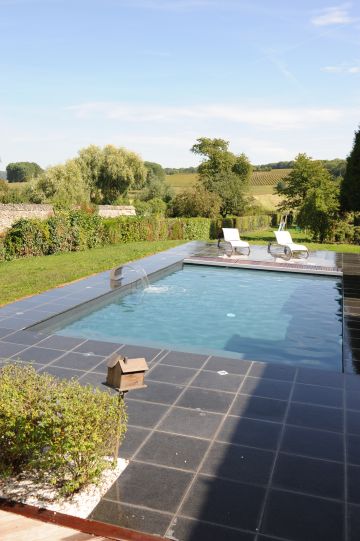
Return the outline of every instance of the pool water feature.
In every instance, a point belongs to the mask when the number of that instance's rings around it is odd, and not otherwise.
[[[159,346],[164,348],[242,358],[260,361],[294,364],[342,371],[342,286],[340,278],[251,270],[184,265],[182,269],[166,276],[151,285],[111,299],[108,304],[92,311],[67,324],[63,322],[57,334],[116,342]]]

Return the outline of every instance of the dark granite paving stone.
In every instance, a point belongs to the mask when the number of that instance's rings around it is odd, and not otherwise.
[[[180,510],[180,514],[188,517],[236,528],[251,530],[255,531],[258,521],[261,508],[265,495],[265,488],[250,485],[246,485],[217,478],[211,478],[200,475],[197,478]]]
[[[112,389],[111,389],[105,385],[106,381],[106,377],[102,374],[101,374],[94,372],[87,372],[82,375],[80,379],[80,383],[84,385],[91,385],[98,388],[103,391],[112,391]],[[114,392],[116,392],[115,389]]]
[[[250,395],[259,396],[267,398],[273,398],[283,400],[287,400],[289,396],[292,384],[290,382],[273,380],[269,380],[260,378],[250,377],[246,377],[245,381],[241,388],[241,393]]]
[[[247,373],[248,370],[251,365],[251,361],[248,361],[239,359],[235,359],[224,357],[211,357],[207,362],[204,369],[214,371],[219,371],[224,370],[230,373],[243,375]]]
[[[27,349],[12,358],[18,358],[23,361],[33,361],[42,364],[46,364],[53,361],[63,354],[63,353],[58,350],[49,349],[45,348],[37,347],[34,346]]]
[[[7,358],[19,353],[22,349],[23,350],[26,346],[19,344],[15,344],[3,341],[0,341],[0,358]]]
[[[37,307],[36,308],[41,310],[42,308],[46,308],[47,311],[51,311],[55,314],[59,314],[64,312],[73,306],[65,305],[54,299],[52,299],[52,301]]]
[[[95,355],[103,356],[107,356],[115,352],[122,344],[100,341],[93,340],[89,340],[75,348],[74,352],[83,353],[89,353]]]
[[[315,496],[319,496],[337,499],[342,499],[344,496],[344,471],[343,464],[310,458],[291,455],[280,453],[277,459],[272,485],[276,488],[298,492],[307,493]]]
[[[196,409],[219,413],[225,413],[228,409],[235,395],[218,391],[190,388],[184,392],[177,405],[178,406]]]
[[[298,455],[303,455],[316,458],[328,460],[333,460],[341,462],[344,460],[344,448],[343,435],[338,433],[310,429],[290,426],[286,426],[281,449],[282,451]]]
[[[287,402],[283,401],[246,395],[240,394],[236,399],[231,409],[230,414],[239,416],[279,422],[283,421],[287,404]]]
[[[106,499],[114,500],[163,511],[169,511],[174,512],[177,508],[192,478],[192,473],[161,467],[146,463],[131,462],[122,474],[105,495]]]
[[[1,327],[0,330],[0,339],[1,339],[10,335],[14,333],[14,330],[6,329],[8,328]]]
[[[176,519],[175,525],[171,524],[166,537],[179,541],[255,541],[255,534],[248,533],[230,529],[222,526],[218,526],[195,520],[194,520],[181,517]]]
[[[347,471],[348,475],[347,476],[348,494],[348,498],[349,502],[353,503],[360,504],[360,466],[349,465]]]
[[[223,417],[222,415],[218,414],[194,410],[185,409],[173,407],[166,416],[159,426],[159,430],[171,432],[191,436],[198,436],[196,437],[211,439],[215,433]]]
[[[46,347],[54,349],[58,349],[63,351],[67,351],[74,348],[83,342],[85,340],[82,338],[69,337],[58,335],[52,335],[41,342],[41,347]]]
[[[289,424],[338,432],[343,432],[343,412],[339,409],[322,407],[322,406],[309,405],[298,403],[292,403],[290,406],[287,422]]]
[[[159,403],[168,404],[172,404],[176,400],[183,389],[183,387],[173,385],[154,381],[147,380],[147,387],[142,389],[136,390],[131,392],[131,397],[135,399]]]
[[[358,375],[346,375],[345,380],[345,387],[347,390],[354,391],[358,391],[360,394],[360,377],[359,379]]]
[[[348,505],[348,541],[359,541],[360,537],[360,506],[354,505]]]
[[[282,426],[278,423],[266,422],[243,418],[229,416],[225,420],[223,425],[216,439],[225,442],[262,448],[271,450],[276,448]]]
[[[237,392],[238,389],[243,380],[243,376],[232,374],[221,375],[216,372],[202,370],[200,374],[195,378],[191,385],[193,387],[198,387],[205,388],[222,391],[233,392]]]
[[[43,372],[45,372],[58,378],[65,379],[69,380],[73,378],[78,379],[83,373],[82,371],[63,368],[50,365],[50,366],[45,367],[43,368]]]
[[[343,404],[343,390],[334,388],[317,386],[302,384],[295,384],[292,401],[301,402],[311,404],[341,408]]]
[[[356,318],[344,316],[344,324],[350,329],[356,329],[360,330],[360,318]]]
[[[218,443],[214,443],[209,452],[201,469],[201,473],[229,479],[235,481],[267,485],[270,476],[270,472],[274,458],[274,452],[256,449],[248,447]]]
[[[144,441],[146,437],[148,437],[151,431],[147,429],[135,427],[128,427],[128,429],[123,440],[120,445],[119,450],[119,457],[127,459],[130,459],[138,449]]]
[[[288,381],[293,381],[296,373],[296,368],[290,367],[291,366],[273,365],[268,363],[264,363],[254,362],[249,372],[249,376],[259,377],[268,379],[272,379]]]
[[[346,423],[346,429],[348,433],[360,435],[360,412],[356,411],[348,410],[346,413],[347,422]]]
[[[346,394],[346,406],[348,409],[359,410],[360,410],[360,392],[358,391],[352,391],[348,390]]]
[[[168,408],[167,406],[138,401],[136,400],[126,399],[127,410],[128,416],[128,421],[130,425],[133,425],[148,428],[153,428],[157,424]]]
[[[150,380],[181,385],[186,385],[194,376],[197,370],[175,366],[171,366],[159,364],[152,369],[147,375],[146,379]]]
[[[202,367],[204,363],[208,356],[181,352],[171,351],[166,354],[166,356],[161,360],[161,364],[165,364],[190,368],[198,369]]]
[[[271,490],[265,508],[265,512],[261,528],[262,533],[293,541],[344,541],[344,505],[339,502],[326,500],[304,495],[297,494],[276,490]]]
[[[156,348],[140,346],[132,345],[124,345],[118,353],[129,358],[140,358],[144,357],[148,363],[150,361],[159,354],[161,350]]]
[[[325,370],[311,369],[300,368],[297,377],[296,382],[301,383],[339,388],[343,388],[344,377],[342,374]]]
[[[154,432],[147,441],[136,456],[136,460],[187,470],[196,470],[206,451],[209,445],[209,441],[189,437],[160,432]]]
[[[135,507],[117,502],[110,501],[102,499],[90,515],[90,519],[138,531],[161,536],[165,535],[166,530],[170,522],[172,515]]]
[[[46,336],[45,334],[28,331],[17,331],[6,337],[6,342],[9,342],[17,344],[29,345],[33,345],[44,339]]]
[[[102,359],[102,357],[86,354],[69,352],[55,362],[56,365],[67,368],[71,368],[85,371],[90,370],[96,366]]]
[[[34,323],[34,319],[28,319],[17,317],[11,317],[4,320],[6,321],[6,325],[9,329],[18,330],[24,329]]]
[[[347,370],[355,374],[360,374],[360,349],[352,349],[351,352],[350,358],[348,358],[344,357],[344,360],[347,367],[350,366],[350,370]]]
[[[360,465],[360,436],[350,434],[346,436],[347,448],[347,459],[350,464]]]

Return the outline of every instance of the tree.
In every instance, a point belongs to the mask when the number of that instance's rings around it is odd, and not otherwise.
[[[6,170],[7,178],[8,182],[25,182],[37,177],[43,172],[42,168],[37,164],[33,162],[16,162],[7,164]]]
[[[97,180],[97,186],[101,191],[103,198],[103,203],[110,204],[120,195],[125,195],[130,188],[135,189],[140,189],[144,186],[147,172],[143,163],[138,155],[123,148],[118,148],[111,145],[106,145],[102,151],[103,159]]]
[[[154,162],[150,162],[146,161],[143,163],[147,170],[147,179],[146,177],[147,182],[150,182],[155,179],[160,181],[165,182],[166,178],[166,174],[164,170],[160,164]]]
[[[147,171],[140,157],[136,154],[124,148],[108,145],[103,148],[93,145],[80,150],[78,156],[75,160],[78,164],[85,181],[89,187],[91,196],[91,201],[98,203],[109,204],[113,203],[119,196],[126,196],[128,190],[133,189],[138,190],[143,188],[146,182]]]
[[[285,197],[284,201],[281,205],[281,210],[286,210],[291,209],[295,210],[301,207],[307,195],[309,190],[318,186],[325,180],[332,182],[330,173],[326,169],[320,161],[314,161],[304,153],[297,156],[294,162],[293,168],[287,177],[284,178],[284,184],[278,184],[276,188],[277,193]]]
[[[173,216],[198,217],[203,217],[214,218],[219,217],[222,201],[219,195],[213,192],[209,192],[201,184],[192,190],[189,190],[177,195],[173,201],[172,208],[172,212]]]
[[[77,161],[73,160],[68,160],[65,164],[52,167],[46,170],[34,186],[32,200],[35,202],[49,201],[60,207],[69,207],[90,202],[90,190],[88,185],[85,180],[81,170]]]
[[[324,242],[331,232],[338,217],[339,203],[339,184],[324,176],[319,180],[319,184],[313,186],[308,190],[305,198],[302,204],[297,218],[297,222],[301,227],[308,228],[312,231],[314,239]]]
[[[203,157],[203,162],[199,165],[198,170],[200,181],[206,190],[217,194],[222,198],[221,215],[232,214],[240,214],[246,204],[244,195],[251,173],[251,165],[245,154],[236,155],[229,151],[229,142],[218,138],[212,139],[203,137],[198,139],[196,144],[191,149],[192,152]]]
[[[160,164],[153,162],[143,162],[147,170],[146,184],[143,193],[142,192],[141,197],[144,201],[148,201],[154,199],[161,199],[167,203],[169,203],[174,198],[174,193],[172,189],[166,182],[166,175],[164,170]]]
[[[347,158],[346,170],[343,181],[341,185],[341,190],[340,194],[341,206],[342,211],[360,211],[360,126],[358,130],[355,134],[353,147],[351,152]]]
[[[101,148],[95,145],[91,145],[78,151],[78,156],[75,160],[80,168],[82,176],[89,188],[91,201],[96,202],[101,202],[101,194],[98,187],[98,180],[103,162],[103,153]]]

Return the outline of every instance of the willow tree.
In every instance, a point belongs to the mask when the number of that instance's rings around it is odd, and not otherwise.
[[[95,202],[112,203],[120,196],[126,195],[127,191],[131,189],[137,190],[143,188],[147,175],[147,171],[141,158],[135,153],[121,147],[116,147],[112,145],[108,145],[103,148],[92,145],[88,147],[80,150],[76,159],[82,172],[84,178],[91,191],[92,198]]]

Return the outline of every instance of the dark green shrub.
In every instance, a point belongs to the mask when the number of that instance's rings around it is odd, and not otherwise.
[[[43,255],[49,253],[50,234],[48,222],[34,219],[21,219],[13,224],[6,235],[4,244],[5,248],[6,258],[9,259],[20,257]]]
[[[114,461],[118,444],[125,432],[127,419],[124,402],[114,395],[97,390],[90,386],[83,387],[75,380],[59,380],[45,373],[39,374],[30,366],[9,364],[0,369],[0,472],[2,476],[16,475],[27,470],[38,480],[43,479],[57,487],[63,495],[70,494],[89,482],[96,481],[103,470],[109,466],[109,456]]]

